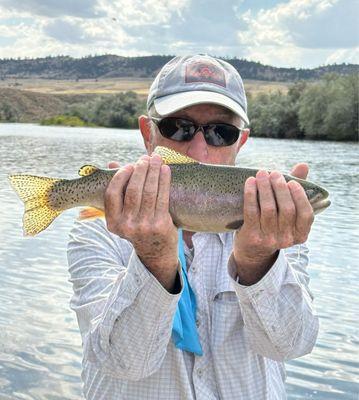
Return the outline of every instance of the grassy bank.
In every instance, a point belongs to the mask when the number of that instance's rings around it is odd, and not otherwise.
[[[47,119],[43,119],[40,123],[42,125],[56,125],[60,126],[79,127],[94,127],[98,126],[92,123],[88,122],[87,122],[76,116],[63,115],[59,115]]]
[[[277,82],[266,82],[250,81],[246,83],[251,135],[262,137],[358,141],[358,118],[359,106],[358,102],[359,82],[357,75],[342,76],[331,74],[319,81],[282,84]],[[146,111],[146,96],[143,91],[148,90],[149,81],[144,79],[140,81],[121,80],[117,79],[117,83],[121,82],[122,88],[130,87],[129,82],[135,87],[142,87],[138,91],[122,92],[113,94],[97,93],[84,94],[78,86],[72,86],[73,94],[62,94],[36,93],[25,90],[0,88],[0,121],[25,122],[40,122],[45,125],[80,126],[98,126],[124,128],[138,128],[137,117]],[[42,83],[42,90],[53,91],[58,89],[58,81]],[[80,82],[89,90],[101,90],[101,82],[93,82],[93,88],[86,82]],[[65,92],[71,85],[70,80],[60,84]]]

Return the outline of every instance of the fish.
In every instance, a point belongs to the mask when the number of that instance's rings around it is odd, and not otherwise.
[[[169,209],[174,225],[185,230],[195,232],[210,232],[217,233],[240,229],[243,223],[243,195],[245,181],[252,176],[256,176],[258,169],[246,168],[227,165],[219,165],[202,163],[166,147],[158,146],[153,151],[162,157],[163,163],[170,165],[171,175]],[[92,165],[83,165],[78,172],[81,178],[71,179],[64,179],[20,174],[8,175],[10,184],[24,204],[23,229],[24,236],[34,236],[47,228],[63,211],[76,207],[87,207],[80,212],[79,220],[92,219],[105,217],[104,196],[107,186],[118,169],[102,169]],[[289,175],[283,175],[286,181],[295,180],[303,187],[313,209],[315,215],[327,208],[330,204],[328,191],[315,183]]]

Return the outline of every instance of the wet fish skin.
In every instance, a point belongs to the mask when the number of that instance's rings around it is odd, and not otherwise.
[[[245,181],[251,176],[255,176],[258,170],[231,166],[203,164],[166,148],[159,147],[155,150],[171,168],[171,182],[169,211],[176,226],[190,231],[221,232],[238,229],[243,224],[243,193]],[[79,213],[83,219],[104,216],[104,196],[107,186],[118,169],[101,169],[88,165],[83,167],[79,170],[80,178],[70,180],[24,175],[10,175],[9,179],[13,187],[25,204],[25,211],[23,221],[24,235],[35,235],[45,229],[63,211],[70,208],[82,206],[97,208]],[[302,185],[316,213],[320,212],[330,204],[327,191],[314,183],[287,175],[283,175],[287,181],[294,179]]]
[[[190,231],[198,231],[221,232],[237,229],[243,224],[244,185],[247,179],[251,176],[255,177],[258,169],[243,168],[205,164],[177,164],[171,166],[170,213],[176,225]],[[329,195],[325,189],[311,182],[288,175],[284,175],[285,181],[295,180],[303,186],[309,200],[315,205],[317,201],[325,201]],[[313,210],[316,214],[320,212],[330,204],[328,199],[322,208]]]

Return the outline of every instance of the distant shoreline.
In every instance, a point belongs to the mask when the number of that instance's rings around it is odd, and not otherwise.
[[[81,128],[102,129],[106,129],[110,130],[113,129],[126,130],[130,130],[134,131],[134,133],[139,131],[139,127],[135,128],[119,128],[100,126],[80,126],[58,125],[43,125],[37,122],[10,122],[0,121],[0,128],[2,124],[3,125],[31,125],[38,126],[44,128],[48,127],[57,128],[78,128],[83,129]],[[352,140],[342,141],[323,139],[296,138],[284,138],[268,137],[254,136],[250,133],[249,139],[253,138],[261,140],[274,139],[272,140],[298,141],[313,142],[317,143],[321,142],[326,143],[333,143],[352,144],[359,145],[359,140]],[[1,129],[0,132],[1,135]]]
[[[50,56],[42,58],[12,59],[0,59],[0,78],[35,78],[58,79],[68,79],[73,81],[81,79],[127,78],[134,79],[153,79],[159,71],[175,55],[158,55],[127,57],[107,54],[96,56],[87,56],[78,58],[67,56]],[[243,79],[252,79],[264,81],[271,81],[292,82],[300,80],[314,80],[321,79],[326,73],[350,74],[359,72],[359,65],[345,63],[324,65],[313,68],[276,67],[244,59],[239,59],[235,57],[219,57],[232,65],[240,74]]]
[[[51,80],[35,80],[29,79],[17,81],[17,88],[6,88],[7,80],[0,81],[0,122],[38,123],[51,126],[96,127],[108,127],[130,129],[138,129],[137,117],[146,113],[146,97],[151,80],[147,79],[136,80],[126,78],[110,79],[85,81]],[[245,85],[248,99],[248,111],[252,137],[289,138],[357,142],[359,138],[358,132],[359,92],[357,75],[342,76],[330,74],[320,80],[312,82],[303,81],[295,83],[290,82],[246,81]]]

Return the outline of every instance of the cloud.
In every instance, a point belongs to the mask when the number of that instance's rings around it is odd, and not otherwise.
[[[288,17],[285,22],[286,27],[290,30],[293,43],[301,47],[308,48],[349,48],[359,46],[359,33],[358,26],[359,4],[357,0],[347,0],[345,1],[334,1],[328,2],[324,1],[318,2],[317,7],[313,7],[312,14],[305,15],[301,18],[293,18],[293,16]]]
[[[121,55],[208,53],[213,55],[246,58],[277,66],[315,66],[328,62],[358,62],[358,30],[356,26],[357,0],[224,0],[220,2],[212,0],[39,0],[0,0],[0,57],[40,57],[49,55],[66,54],[77,57],[92,54],[111,53]]]
[[[61,43],[78,44],[88,47],[88,45],[104,46],[109,48],[131,44],[133,41],[121,28],[110,23],[106,20],[84,20],[76,18],[66,17],[68,18],[52,20],[45,22],[43,26],[43,31],[45,35]]]
[[[242,15],[242,19],[247,22],[249,28],[238,33],[238,39],[246,49],[246,57],[277,65],[288,66],[301,65],[303,62],[308,65],[315,66],[319,59],[323,61],[329,58],[335,49],[344,48],[353,48],[359,45],[359,40],[357,19],[358,3],[354,0],[291,0],[286,3],[281,3],[271,9],[261,10],[254,14],[250,10]]]
[[[325,61],[325,64],[342,63],[344,59],[347,63],[358,63],[359,57],[359,49],[358,47],[354,49],[341,49],[333,51],[332,53],[328,55]]]
[[[16,11],[22,13],[29,13],[41,16],[51,17],[70,16],[75,16],[85,18],[96,18],[104,16],[104,12],[99,9],[97,4],[97,0],[45,0],[47,1],[39,0],[0,0],[0,6],[3,6],[11,11]]]
[[[58,20],[54,20],[56,21],[52,21],[44,27],[44,33],[49,36],[59,41],[66,43],[70,43],[74,44],[81,43],[90,43],[93,41],[79,25],[74,22]]]
[[[239,19],[237,15],[239,2],[235,0],[222,0],[220,7],[218,7],[218,2],[203,0],[197,0],[195,1],[182,1],[177,6],[169,9],[177,10],[171,13],[153,15],[155,16],[149,20],[145,18],[146,23],[138,24],[128,23],[124,25],[124,29],[129,36],[136,38],[136,47],[142,51],[146,50],[152,52],[157,48],[157,52],[164,54],[203,53],[209,53],[223,55],[231,55],[235,54],[240,50],[236,34],[236,30],[246,26],[246,22]]]

